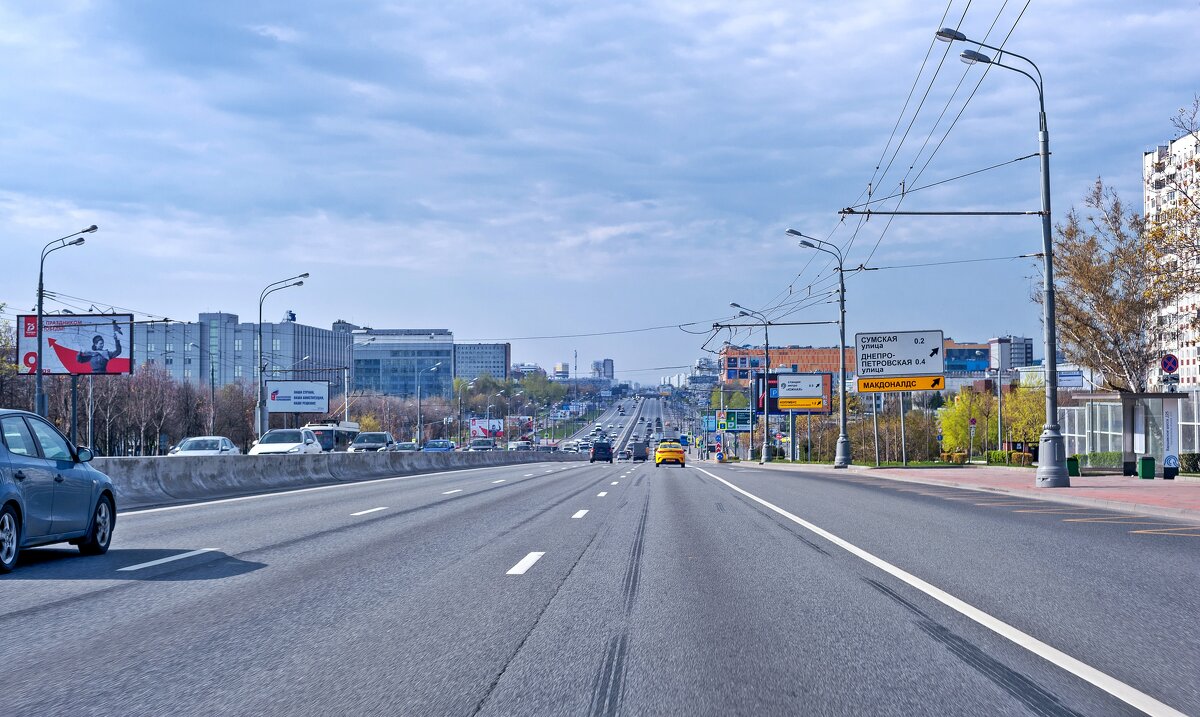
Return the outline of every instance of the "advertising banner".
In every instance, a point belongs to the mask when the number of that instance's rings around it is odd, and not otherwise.
[[[266,405],[268,413],[328,413],[329,381],[273,380],[266,380],[267,400]]]
[[[42,317],[42,332],[43,374],[58,375],[96,375],[132,373],[132,314],[63,315],[56,314]],[[23,315],[18,317],[17,346],[19,373],[32,375],[37,372],[37,315]]]
[[[494,438],[503,436],[503,419],[499,418],[488,419],[484,418],[472,418],[469,422],[471,438]]]

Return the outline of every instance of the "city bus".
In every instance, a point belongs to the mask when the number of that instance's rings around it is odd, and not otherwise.
[[[311,422],[304,426],[315,434],[323,452],[345,452],[360,432],[359,424],[355,422],[335,421],[325,421]]]

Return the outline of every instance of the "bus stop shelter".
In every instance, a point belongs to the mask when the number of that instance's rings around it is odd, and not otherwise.
[[[1133,476],[1138,474],[1137,463],[1139,458],[1150,457],[1155,460],[1155,475],[1171,480],[1179,473],[1180,431],[1180,400],[1185,398],[1184,394],[1168,392],[1091,392],[1073,394],[1079,400],[1120,404],[1122,419],[1122,475]]]

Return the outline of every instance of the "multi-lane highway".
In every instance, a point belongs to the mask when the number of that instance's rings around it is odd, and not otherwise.
[[[68,547],[28,550],[18,570],[0,579],[0,659],[11,669],[0,689],[0,715],[337,714],[442,715],[790,714],[1093,715],[1200,713],[1199,538],[1136,533],[1120,516],[1079,522],[1061,505],[1005,500],[974,492],[899,484],[853,472],[806,472],[710,463],[655,469],[652,464],[547,463],[388,479],[119,515],[113,548],[105,557],[84,558]]]

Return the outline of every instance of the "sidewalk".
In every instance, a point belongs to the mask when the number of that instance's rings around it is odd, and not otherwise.
[[[947,468],[877,468],[865,466],[853,466],[848,470],[835,470],[828,465],[767,464],[761,467],[756,461],[740,464],[748,468],[766,468],[785,471],[818,471],[828,475],[851,476],[857,479],[870,478],[991,492],[1044,501],[1085,507],[1100,508],[1156,517],[1184,518],[1200,522],[1200,482],[1190,481],[1146,480],[1112,475],[1071,477],[1071,488],[1034,488],[1035,470],[978,466]]]

